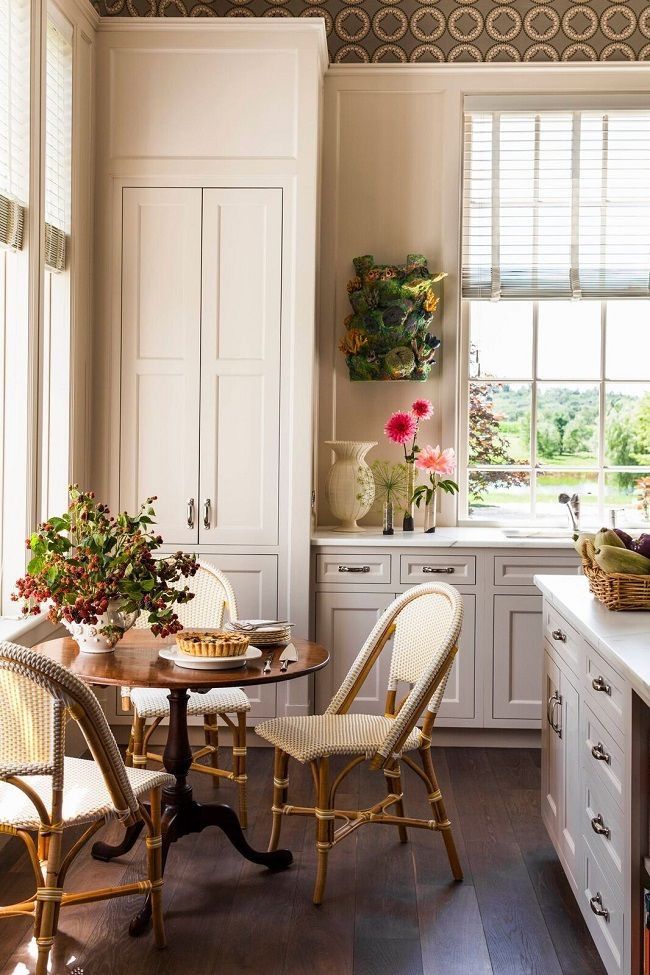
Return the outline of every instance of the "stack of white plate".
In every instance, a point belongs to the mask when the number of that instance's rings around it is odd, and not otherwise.
[[[250,635],[251,641],[257,647],[285,645],[291,642],[291,624],[272,624],[264,626],[258,626],[254,630],[238,629],[237,626],[229,623],[226,627],[227,628]],[[255,625],[265,622],[262,620],[238,620],[239,623]]]

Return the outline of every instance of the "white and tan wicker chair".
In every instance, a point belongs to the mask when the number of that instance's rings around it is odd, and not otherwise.
[[[0,833],[18,837],[25,843],[35,877],[36,893],[24,902],[0,907],[0,916],[32,915],[38,951],[36,973],[46,975],[50,951],[56,934],[61,907],[98,901],[103,899],[151,892],[155,944],[162,948],[165,943],[162,908],[161,786],[174,783],[172,775],[126,768],[102,710],[93,692],[76,677],[38,652],[0,642]],[[64,891],[67,871],[86,842],[110,819],[118,819],[125,827],[144,819],[147,829],[147,878],[126,884],[75,893]],[[66,717],[76,720],[95,760],[85,760],[64,757]],[[63,833],[67,827],[90,824],[64,857],[62,850]],[[149,812],[139,801],[144,795],[150,800]]]
[[[454,880],[461,880],[463,876],[446,810],[431,758],[431,732],[457,648],[462,619],[462,601],[457,591],[447,584],[427,584],[413,588],[396,599],[381,616],[324,715],[275,718],[258,725],[255,732],[275,746],[273,824],[269,850],[277,849],[283,815],[298,815],[315,817],[318,863],[313,900],[316,905],[323,901],[329,850],[363,823],[379,823],[397,826],[401,842],[407,842],[406,826],[441,831]],[[367,810],[340,810],[335,803],[337,791],[349,772],[364,760],[371,760],[371,768],[383,771],[388,795]],[[390,637],[394,640],[384,716],[348,713],[358,693]],[[434,819],[422,820],[404,815],[400,759],[424,781]],[[315,807],[288,805],[288,758],[310,763],[316,794]],[[334,755],[354,756],[330,783],[329,758]],[[397,704],[398,685],[404,684],[410,688],[402,701]],[[418,749],[421,768],[405,753]],[[335,819],[343,819],[343,824],[335,829]],[[424,713],[421,731],[416,725]],[[394,805],[395,815],[386,811]]]
[[[205,745],[194,753],[191,770],[211,774],[215,787],[223,777],[235,782],[238,788],[240,822],[244,828],[247,824],[246,755],[247,735],[246,718],[251,705],[247,695],[239,688],[213,689],[205,693],[189,692],[188,716],[203,716]],[[212,565],[200,562],[198,572],[188,583],[195,596],[188,603],[180,604],[177,610],[180,621],[186,629],[204,629],[221,627],[226,613],[231,621],[238,618],[235,593],[227,577]],[[163,689],[131,688],[124,687],[121,692],[123,710],[128,711],[133,706],[134,716],[126,758],[126,765],[145,768],[148,760],[162,762],[162,755],[147,750],[151,736],[163,719],[169,717],[170,710],[167,691]],[[232,731],[232,765],[230,770],[219,768],[219,719]],[[135,627],[148,628],[147,616],[142,613]],[[201,763],[203,759],[208,759],[210,766]]]

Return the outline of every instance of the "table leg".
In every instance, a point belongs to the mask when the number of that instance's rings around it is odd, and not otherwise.
[[[184,835],[199,832],[212,825],[221,829],[238,852],[249,861],[265,866],[272,870],[282,870],[289,866],[293,859],[290,851],[284,850],[265,852],[255,850],[246,841],[237,815],[231,807],[220,803],[198,803],[192,797],[192,787],[186,780],[192,761],[187,722],[187,703],[189,696],[186,689],[172,689],[169,694],[170,708],[170,721],[167,741],[163,755],[164,768],[176,778],[174,784],[163,788],[162,845],[163,870],[170,846]],[[129,929],[131,935],[136,936],[142,933],[147,926],[151,915],[150,900],[148,896],[142,909],[132,920]]]

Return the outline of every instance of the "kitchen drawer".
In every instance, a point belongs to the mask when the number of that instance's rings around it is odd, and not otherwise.
[[[534,587],[534,578],[535,574],[554,575],[578,574],[578,563],[575,557],[568,558],[535,556],[531,557],[504,555],[506,556],[496,556],[494,560],[494,583],[495,587],[504,586],[521,586]]]
[[[359,584],[389,585],[391,581],[391,554],[352,554],[337,555],[317,554],[316,583]]]
[[[625,770],[624,752],[612,735],[598,719],[586,703],[582,701],[581,726],[581,739],[582,765],[593,778],[595,782],[604,785],[615,798],[619,806],[623,809],[623,786]]]
[[[591,839],[583,835],[582,852],[583,859],[582,884],[580,904],[588,927],[609,974],[626,971],[624,957],[624,918],[621,889],[608,879],[590,845]],[[596,911],[606,911],[605,916],[599,915]]]
[[[562,617],[552,605],[545,601],[544,606],[544,631],[546,638],[562,661],[566,662],[578,677],[582,679],[584,672],[584,663],[586,651],[586,646],[585,642],[578,632]]]
[[[407,555],[401,555],[400,578],[401,585],[412,585],[434,581],[442,581],[459,585],[474,585],[476,577],[476,560],[474,556],[419,555],[421,554]]]
[[[622,888],[623,880],[624,834],[624,822],[622,810],[608,790],[603,787],[592,769],[583,766],[581,777],[581,830],[586,835],[602,866],[607,868],[610,874]]]
[[[626,693],[625,682],[604,658],[594,649],[585,642],[586,654],[586,680],[589,694],[593,699],[593,706],[597,715],[602,715],[609,719],[621,732],[625,732],[625,711]]]

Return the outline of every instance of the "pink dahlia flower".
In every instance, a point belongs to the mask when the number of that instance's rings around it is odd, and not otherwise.
[[[428,420],[433,416],[434,412],[433,404],[428,399],[417,399],[412,405],[412,411],[418,420]]]
[[[412,413],[403,411],[399,411],[392,414],[385,426],[384,431],[387,437],[393,442],[399,444],[404,444],[416,435],[417,425],[416,419]]]
[[[420,469],[439,475],[450,476],[454,474],[456,466],[455,452],[453,448],[449,448],[442,450],[438,444],[435,448],[428,444],[420,453],[415,462],[416,466]]]

